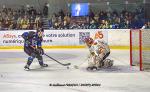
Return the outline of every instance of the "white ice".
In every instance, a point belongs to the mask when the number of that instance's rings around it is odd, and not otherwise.
[[[46,53],[56,59],[63,63],[65,63],[69,62],[72,64],[69,69],[56,63],[56,62],[44,56],[44,61],[50,66],[46,68],[40,68],[36,59],[34,61],[31,66],[31,71],[25,71],[23,67],[26,64],[27,56],[23,51],[7,50],[8,51],[1,50],[0,53],[0,92],[150,92],[150,73],[144,71],[140,72],[138,67],[130,67],[129,62],[129,51],[127,50],[111,50],[111,54],[109,58],[113,59],[114,61],[114,65],[112,68],[108,69],[102,69],[98,71],[86,71],[87,61],[86,61],[88,50],[86,49],[49,49],[51,50],[46,50]],[[78,84],[78,86],[49,86],[49,84],[74,84]],[[79,84],[99,84],[99,86],[82,86]],[[81,65],[79,64],[84,63],[78,68],[80,69],[76,69],[72,66],[77,65]]]

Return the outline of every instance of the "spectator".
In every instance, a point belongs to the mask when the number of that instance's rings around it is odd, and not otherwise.
[[[110,27],[110,26],[107,20],[102,20],[102,21],[99,27],[101,29],[109,29]]]
[[[29,18],[28,20],[27,16],[23,16],[25,17],[21,19],[21,29],[25,29],[24,30],[29,28],[30,24],[29,23]]]
[[[32,11],[32,13],[29,17],[29,25],[30,23],[29,29],[34,29],[34,27],[36,16],[34,13],[34,11]]]
[[[92,10],[90,10],[89,15],[90,20],[93,19],[94,19],[95,15]]]
[[[35,27],[38,28],[42,27],[42,21],[40,16],[38,14],[35,19]]]
[[[148,21],[147,24],[147,29],[150,29],[150,21]]]
[[[95,20],[91,20],[89,27],[89,29],[97,29],[96,21]]]
[[[148,23],[145,23],[141,29],[150,29],[150,22],[146,22]]]
[[[0,30],[2,30],[3,26],[3,22],[2,13],[0,11]]]
[[[144,12],[143,8],[137,8],[134,12],[130,12],[126,10],[121,10],[123,11],[119,12],[115,10],[111,12],[109,11],[100,11],[99,13],[95,13],[91,10],[90,9],[89,16],[90,17],[84,17],[72,18],[70,13],[65,12],[62,10],[61,10],[57,13],[55,13],[53,14],[51,19],[47,19],[49,20],[48,24],[49,26],[48,28],[52,27],[55,29],[70,29],[68,28],[75,29],[84,29],[88,28],[93,29],[98,29],[96,28],[105,29],[112,28],[114,29],[119,28],[123,29],[123,28],[127,29],[134,28],[150,28],[150,22],[146,22],[145,24]],[[16,29],[35,29],[42,26],[45,24],[42,18],[43,17],[40,11],[38,11],[32,7],[27,7],[27,9],[23,6],[21,6],[21,9],[16,10],[9,8],[3,7],[0,12],[0,28],[1,30]],[[44,16],[48,16],[48,7],[46,2],[43,9],[43,14]]]
[[[15,29],[21,29],[21,23],[22,17],[20,16],[17,20],[17,28]]]
[[[5,20],[4,21],[4,27],[3,25],[4,29],[8,30],[9,29],[11,24],[11,20],[9,16],[6,16]]]
[[[46,2],[43,9],[43,15],[47,17],[48,15],[48,4]]]
[[[29,15],[32,15],[32,12],[35,16],[37,13],[33,6],[29,8]]]
[[[25,10],[24,6],[21,6],[21,11],[20,9],[21,16],[24,16],[25,12]]]
[[[65,15],[62,9],[61,9],[59,13],[59,15],[62,21],[64,19]]]

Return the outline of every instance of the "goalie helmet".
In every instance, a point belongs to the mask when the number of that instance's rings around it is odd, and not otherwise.
[[[93,44],[94,40],[92,38],[88,37],[89,38],[85,38],[84,42],[85,40],[85,43],[89,44]]]

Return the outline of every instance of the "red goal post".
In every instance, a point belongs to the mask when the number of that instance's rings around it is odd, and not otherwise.
[[[130,64],[131,66],[135,65],[139,66],[140,71],[145,70],[150,70],[150,29],[131,29],[130,32]]]

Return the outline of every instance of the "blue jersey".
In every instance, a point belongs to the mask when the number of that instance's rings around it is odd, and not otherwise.
[[[24,46],[27,47],[37,47],[35,46],[40,47],[42,46],[41,42],[42,44],[42,38],[39,38],[36,32],[30,31],[28,32],[24,32],[22,35],[22,36],[24,40]]]

